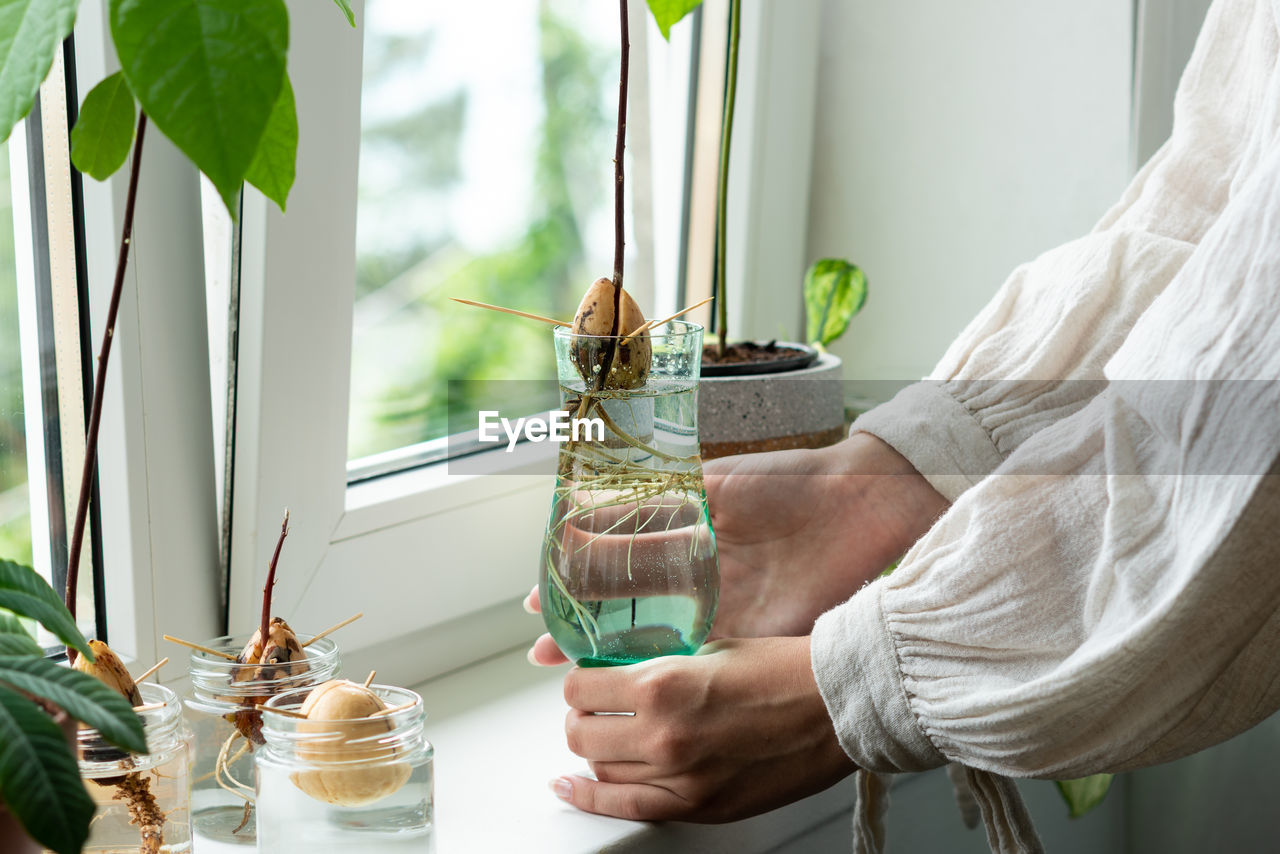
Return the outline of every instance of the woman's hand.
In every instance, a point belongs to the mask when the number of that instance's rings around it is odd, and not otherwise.
[[[870,434],[858,434],[830,448],[743,455],[710,461],[704,467],[708,499],[719,557],[721,592],[712,637],[798,636],[807,634],[820,614],[846,600],[903,553],[948,506],[944,498],[893,449]],[[530,661],[548,666],[566,661],[549,636],[543,635],[530,651]],[[525,599],[526,611],[538,612],[537,589]]]
[[[808,637],[715,641],[694,656],[669,656],[625,667],[573,669],[566,675],[564,692],[571,709],[565,722],[569,749],[588,760],[597,780],[576,776],[556,778],[550,785],[559,797],[586,811],[632,819],[725,822],[761,813],[825,789],[856,769],[839,744],[811,671]]]
[[[893,449],[869,433],[858,435],[829,448],[737,456],[710,461],[705,467],[709,504],[720,559],[721,595],[712,637],[798,636],[808,634],[819,615],[845,601],[899,558],[947,507],[947,502]]]

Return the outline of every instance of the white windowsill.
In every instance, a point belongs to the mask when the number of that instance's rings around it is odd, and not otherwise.
[[[521,648],[417,686],[428,711],[427,734],[435,749],[435,789],[438,851],[519,852],[523,854],[573,854],[606,850],[613,852],[766,852],[849,809],[855,796],[851,779],[813,797],[758,817],[726,825],[633,822],[582,813],[558,800],[547,788],[548,781],[564,773],[586,773],[586,763],[567,750],[562,726],[567,708],[560,693],[563,670],[532,667]]]

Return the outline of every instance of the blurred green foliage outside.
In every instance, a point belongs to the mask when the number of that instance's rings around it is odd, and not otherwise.
[[[447,435],[450,416],[474,419],[477,404],[455,380],[553,380],[555,369],[550,329],[541,324],[455,304],[448,297],[457,296],[569,319],[588,283],[612,270],[612,162],[618,69],[616,22],[606,34],[583,23],[603,16],[595,0],[539,0],[522,20],[502,22],[537,43],[529,65],[536,79],[492,90],[469,63],[518,64],[517,53],[479,46],[465,51],[465,66],[454,65],[460,84],[426,79],[432,53],[452,57],[458,30],[492,34],[497,10],[479,3],[468,8],[479,21],[458,23],[459,12],[437,13],[456,29],[406,34],[378,29],[376,14],[413,14],[402,0],[370,0],[366,30],[356,296],[348,457],[353,459]],[[467,167],[479,155],[501,173],[519,178],[481,200],[498,219],[522,223],[494,245],[466,238],[465,214],[478,200],[458,198],[479,183]],[[496,110],[512,119],[495,133],[477,134],[476,125]],[[396,102],[417,101],[409,110],[376,109],[390,97]]]
[[[20,357],[14,239],[8,144],[0,144],[0,556],[28,565],[32,562],[29,504],[27,494],[26,450]]]

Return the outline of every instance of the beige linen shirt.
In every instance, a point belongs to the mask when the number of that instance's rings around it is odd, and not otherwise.
[[[904,455],[953,504],[894,571],[817,620],[812,639],[812,666],[843,747],[861,768],[877,772],[918,771],[953,762],[967,767],[995,849],[1037,850],[1025,835],[1012,787],[990,775],[1070,778],[1167,761],[1220,742],[1256,724],[1280,708],[1280,324],[1280,0],[1215,0],[1177,93],[1173,134],[1092,232],[1019,268],[949,349],[931,376],[859,419],[853,428],[877,435]]]

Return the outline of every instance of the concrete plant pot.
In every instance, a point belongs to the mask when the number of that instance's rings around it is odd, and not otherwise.
[[[703,459],[772,450],[822,447],[840,441],[845,435],[841,359],[831,353],[822,353],[806,367],[773,373],[756,373],[734,376],[704,376],[700,379],[698,398],[699,435]]]

